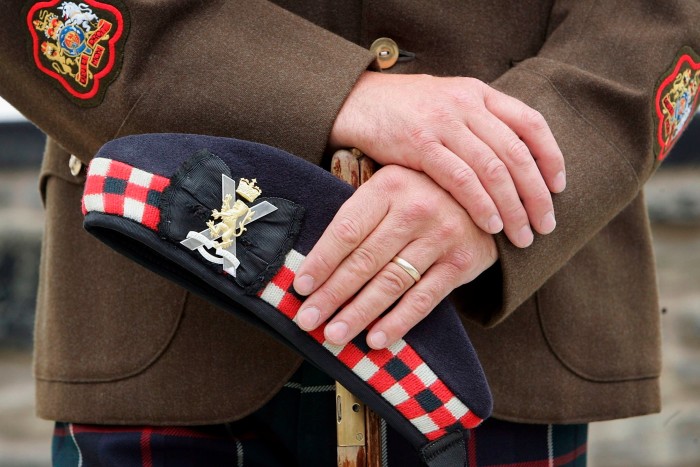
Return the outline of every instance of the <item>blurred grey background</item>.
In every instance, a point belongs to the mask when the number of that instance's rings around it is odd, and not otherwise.
[[[617,421],[592,424],[589,442],[589,466],[667,466],[671,467],[700,466],[700,117],[696,117],[669,157],[647,186],[647,200],[653,226],[660,284],[664,342],[664,369],[662,379],[663,410],[660,414]],[[43,215],[37,188],[37,177],[45,137],[6,103],[0,100],[0,467],[37,467],[50,465],[50,443],[52,423],[37,419],[34,414],[31,368],[31,340]]]

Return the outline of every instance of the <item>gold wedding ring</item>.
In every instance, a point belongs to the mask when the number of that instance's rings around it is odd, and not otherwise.
[[[416,268],[407,261],[402,258],[396,255],[391,261],[396,264],[409,274],[413,278],[416,283],[421,279],[421,275]]]

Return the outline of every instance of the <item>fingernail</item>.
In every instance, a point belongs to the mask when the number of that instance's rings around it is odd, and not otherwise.
[[[518,238],[521,249],[528,246],[533,242],[534,238],[532,231],[529,226],[525,226],[521,228],[518,234]]]
[[[557,193],[562,192],[566,187],[566,176],[564,171],[560,171],[554,178],[552,183],[554,192]]]
[[[309,331],[315,329],[319,320],[320,316],[320,310],[315,307],[309,307],[301,309],[296,316],[296,321],[298,326],[304,330]]]
[[[294,288],[296,292],[302,295],[307,295],[311,293],[313,289],[314,281],[313,277],[309,275],[305,274],[297,278],[294,283]]]
[[[381,349],[385,347],[387,342],[387,336],[383,331],[379,331],[374,333],[369,336],[369,343],[372,348],[377,349]]]
[[[488,223],[489,233],[497,233],[501,231],[503,227],[503,223],[501,219],[498,215],[493,215],[489,218]]]
[[[348,333],[348,326],[345,322],[339,321],[327,326],[325,330],[325,335],[327,339],[336,344],[342,344],[344,340]]]
[[[540,229],[543,234],[547,234],[552,232],[556,226],[556,222],[554,214],[552,210],[544,215],[541,221],[540,225]]]

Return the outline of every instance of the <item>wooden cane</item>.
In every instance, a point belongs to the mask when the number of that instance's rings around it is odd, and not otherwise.
[[[338,467],[381,467],[381,420],[376,414],[339,383],[336,383],[337,460]],[[350,151],[341,149],[335,153],[331,162],[331,173],[356,188],[369,179],[377,168],[373,160],[362,154],[357,148]]]

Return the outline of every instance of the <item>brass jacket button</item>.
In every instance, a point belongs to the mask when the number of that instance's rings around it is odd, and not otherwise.
[[[71,155],[68,164],[70,169],[70,173],[74,176],[78,176],[82,170],[83,164],[75,155]]]
[[[370,50],[376,57],[379,65],[381,69],[387,69],[392,67],[397,61],[399,57],[399,48],[395,41],[389,38],[383,37],[375,40],[371,45]]]

